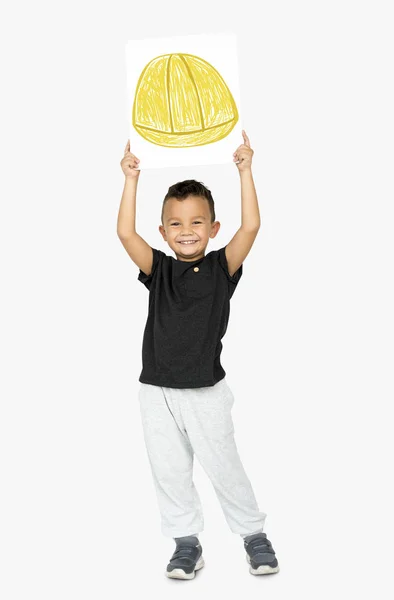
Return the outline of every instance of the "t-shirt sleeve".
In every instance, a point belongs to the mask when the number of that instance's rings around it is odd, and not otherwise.
[[[138,280],[142,282],[149,291],[152,282],[158,270],[158,266],[162,258],[165,254],[161,251],[155,248],[152,248],[153,254],[153,261],[151,273],[149,275],[145,274],[140,268],[138,276]]]
[[[243,264],[241,264],[237,271],[231,276],[228,270],[228,266],[225,251],[226,246],[218,249],[218,260],[220,265],[226,276],[229,283],[230,295],[230,299],[233,294],[242,275],[243,271]]]

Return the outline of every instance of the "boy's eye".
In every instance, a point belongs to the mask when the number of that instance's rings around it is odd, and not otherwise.
[[[170,224],[172,225],[176,225],[180,223],[176,222],[174,223]],[[193,223],[202,223],[200,221],[196,221]]]

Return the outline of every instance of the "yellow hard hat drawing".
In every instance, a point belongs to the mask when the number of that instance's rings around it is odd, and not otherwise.
[[[177,53],[175,54],[165,54],[152,59],[144,68],[137,83],[132,112],[132,123],[137,132],[146,140],[157,145],[168,147],[187,147],[204,145],[216,142],[226,137],[234,127],[238,120],[237,106],[229,89],[219,72],[210,64],[199,56]]]

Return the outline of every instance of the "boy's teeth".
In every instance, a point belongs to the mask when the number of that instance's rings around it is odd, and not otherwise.
[[[189,242],[184,241],[186,242],[181,242],[179,243],[186,244],[191,244],[196,242],[194,241],[187,241]]]

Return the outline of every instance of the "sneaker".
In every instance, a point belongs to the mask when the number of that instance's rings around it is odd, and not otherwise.
[[[167,567],[166,573],[167,577],[179,579],[193,579],[195,576],[195,572],[203,567],[205,563],[202,554],[202,548],[197,537],[195,536],[186,536],[179,538],[175,538],[176,544],[176,548]]]
[[[279,572],[279,567],[272,544],[268,539],[266,533],[261,532],[259,533],[250,535],[244,538],[244,545],[246,552],[246,559],[250,566],[249,570],[251,574],[256,575],[269,574]]]

